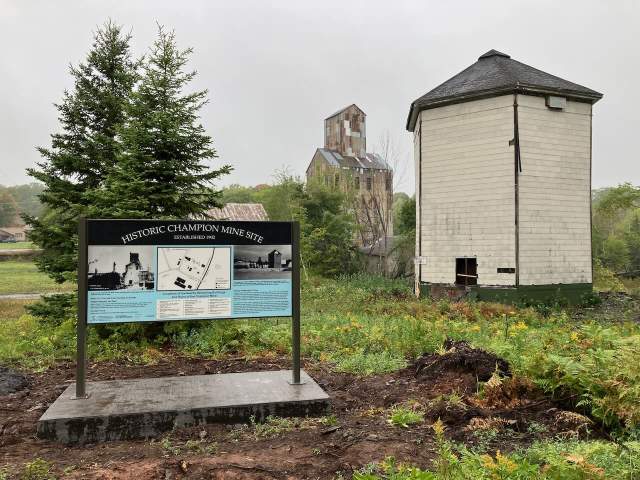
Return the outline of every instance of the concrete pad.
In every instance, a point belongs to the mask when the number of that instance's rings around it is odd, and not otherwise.
[[[88,399],[75,399],[75,384],[70,385],[39,419],[37,427],[38,437],[65,443],[92,443],[106,441],[151,438],[177,427],[186,427],[212,423],[233,423],[246,422],[253,415],[258,422],[270,415],[285,417],[325,415],[329,410],[329,397],[315,381],[305,372],[301,372],[302,385],[290,385],[291,370],[171,377],[93,382],[87,384]]]

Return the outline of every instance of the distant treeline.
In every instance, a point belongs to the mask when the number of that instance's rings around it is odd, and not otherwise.
[[[602,267],[606,269],[620,277],[640,277],[640,187],[626,183],[619,186],[594,190],[592,198],[593,225],[592,234],[593,256],[597,267]]]
[[[44,189],[43,185],[35,182],[29,184],[10,186],[6,186],[0,185],[0,227],[5,226],[13,226],[25,224],[20,216],[24,214],[38,217],[37,216],[41,215],[43,208],[38,196]]]
[[[592,234],[594,259],[597,267],[602,267],[619,276],[640,277],[640,188],[629,183],[621,185],[593,190],[593,227]],[[302,206],[309,208],[308,197],[305,193],[305,187],[303,181],[284,172],[276,172],[274,183],[248,187],[235,184],[223,189],[222,194],[223,203],[235,202],[242,203],[254,202],[263,204],[271,220],[289,220],[299,215]],[[10,186],[0,185],[0,226],[22,225],[21,215],[25,214],[38,217],[44,210],[37,196],[43,191],[43,187],[39,182],[20,185]],[[407,234],[415,227],[415,200],[404,193],[395,193],[394,198],[394,230],[396,234]],[[322,210],[322,202],[319,201],[318,210]]]

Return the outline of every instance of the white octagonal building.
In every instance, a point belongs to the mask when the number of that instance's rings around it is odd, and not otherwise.
[[[601,93],[549,74],[512,59],[506,54],[492,50],[479,57],[477,62],[413,102],[407,120],[407,129],[413,132],[416,174],[416,290],[423,295],[459,297],[467,295],[488,300],[515,301],[521,300],[546,301],[557,297],[574,302],[592,290],[591,226],[592,105],[602,97]]]

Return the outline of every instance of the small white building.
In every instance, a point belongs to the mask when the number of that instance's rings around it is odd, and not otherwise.
[[[417,214],[416,263],[416,289],[419,294],[459,296],[470,294],[479,298],[513,301],[519,299],[546,300],[557,295],[575,301],[592,288],[591,231],[591,169],[592,105],[603,97],[600,93],[541,71],[512,59],[506,54],[492,50],[479,57],[478,61],[412,103],[407,120],[407,129],[414,133]]]

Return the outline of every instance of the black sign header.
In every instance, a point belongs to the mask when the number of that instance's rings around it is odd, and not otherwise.
[[[292,222],[230,221],[208,221],[158,220],[106,220],[88,219],[88,245],[183,245],[187,244],[200,245],[271,245],[292,244]]]

